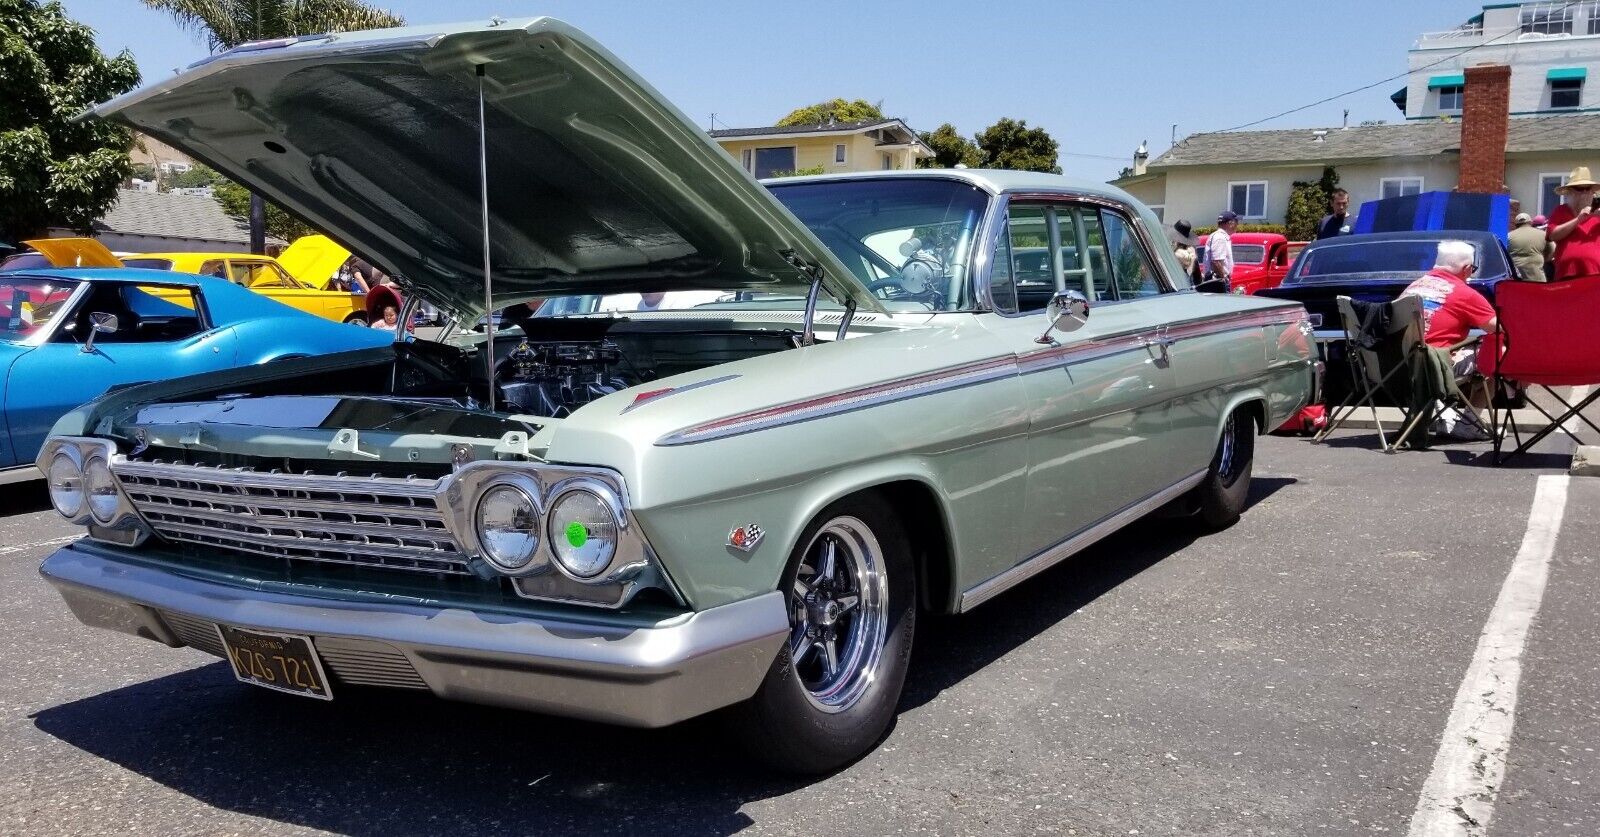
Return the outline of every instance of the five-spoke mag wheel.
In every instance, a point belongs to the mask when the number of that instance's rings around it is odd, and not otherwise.
[[[880,666],[887,623],[885,609],[887,590],[881,546],[869,527],[857,518],[844,516],[831,519],[818,531],[804,551],[789,596],[791,632],[789,643],[790,661],[810,703],[825,712],[839,712],[853,705],[873,682]]]

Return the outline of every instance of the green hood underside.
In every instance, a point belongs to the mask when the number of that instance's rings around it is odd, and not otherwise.
[[[404,284],[459,315],[478,316],[484,309],[479,149],[479,71],[482,83],[494,305],[557,295],[707,289],[803,293],[810,265],[822,268],[826,291],[865,310],[882,310],[877,301],[819,241],[701,130],[596,42],[560,21],[544,19],[370,31],[299,39],[225,53],[170,79],[111,101],[93,111],[169,143],[288,208],[351,249],[400,274]]]

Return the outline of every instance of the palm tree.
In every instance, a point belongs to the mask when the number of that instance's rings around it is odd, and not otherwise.
[[[213,52],[230,49],[246,42],[320,33],[403,26],[403,18],[386,10],[373,7],[356,0],[140,0],[149,8],[170,13],[179,24],[203,35]],[[250,203],[250,235],[252,252],[259,254],[265,250],[265,206],[260,197],[252,193]]]

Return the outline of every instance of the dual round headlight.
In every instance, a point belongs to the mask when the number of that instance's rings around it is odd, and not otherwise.
[[[47,469],[48,492],[53,506],[64,517],[71,519],[78,518],[83,509],[84,499],[84,475],[76,458],[64,451],[55,455]]]
[[[608,497],[610,492],[601,486],[584,483],[556,488],[549,511],[541,523],[541,508],[531,492],[519,484],[499,483],[484,489],[477,504],[476,531],[483,558],[498,571],[514,576],[531,571],[543,536],[557,570],[575,580],[588,582],[602,575],[611,564],[617,550],[621,525],[619,504]]]
[[[106,457],[93,453],[80,466],[78,458],[66,452],[59,452],[52,458],[47,473],[48,492],[53,506],[63,516],[71,520],[79,519],[85,511],[98,523],[109,525],[115,522],[118,516],[120,503],[117,487]]]

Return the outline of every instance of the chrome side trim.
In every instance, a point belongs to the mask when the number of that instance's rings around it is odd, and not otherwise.
[[[690,426],[658,438],[654,445],[669,446],[699,443],[793,424],[1005,378],[1015,374],[1029,374],[1136,350],[1149,350],[1156,336],[1169,340],[1187,339],[1238,330],[1303,320],[1303,309],[1288,308],[1244,312],[1185,321],[1169,327],[1152,326],[1101,336],[1094,339],[1024,353],[993,358],[737,414]]]
[[[958,611],[965,612],[1090,546],[1136,519],[1171,501],[1201,482],[1206,475],[1206,470],[1199,470],[1171,486],[1134,503],[1011,568],[962,593]]]
[[[1017,358],[1012,354],[870,385],[741,413],[691,426],[663,436],[654,443],[658,446],[671,446],[703,442],[797,423],[1011,377],[1017,373]]]

